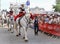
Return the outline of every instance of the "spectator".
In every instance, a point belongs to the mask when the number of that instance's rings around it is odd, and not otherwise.
[[[35,16],[34,25],[34,31],[35,35],[38,35],[38,18],[39,17]]]
[[[48,23],[49,21],[49,17],[48,15],[45,19],[45,23]]]

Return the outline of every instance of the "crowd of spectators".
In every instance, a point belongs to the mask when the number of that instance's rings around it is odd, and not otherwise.
[[[49,14],[51,15],[45,14],[47,15],[42,15],[38,16],[39,18],[38,17],[39,21],[39,22],[44,23],[55,24],[60,24],[60,15],[56,14]]]

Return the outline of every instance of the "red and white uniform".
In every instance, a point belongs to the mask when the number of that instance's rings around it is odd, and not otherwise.
[[[18,15],[17,14],[14,18],[15,22],[17,19],[18,17],[18,19],[23,16],[26,14],[24,13],[28,14],[29,12],[29,10],[27,6],[24,7],[26,8],[22,7],[21,10]],[[34,19],[34,17],[30,12],[30,18],[33,19]]]
[[[25,15],[25,13],[21,12],[20,11],[18,15],[14,17],[15,22],[16,20],[16,19],[20,17]]]
[[[25,13],[26,13],[24,8],[22,7],[21,6],[20,11],[18,15],[14,17],[15,22],[16,20],[16,19],[21,17],[25,15]]]
[[[11,11],[13,10],[9,11],[9,17],[13,15],[13,11]]]
[[[14,20],[13,10],[10,10],[9,13],[9,18],[10,20]]]

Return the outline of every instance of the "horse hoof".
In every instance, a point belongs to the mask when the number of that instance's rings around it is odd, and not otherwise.
[[[8,31],[10,31],[9,29]]]
[[[25,42],[28,42],[28,40],[25,40]]]
[[[11,27],[10,30],[11,32]]]
[[[12,31],[11,33],[13,33]]]
[[[8,29],[8,31],[11,31],[11,29]]]
[[[21,35],[20,32],[19,35]]]
[[[15,35],[18,37],[20,35]]]
[[[22,38],[25,39],[25,37]]]
[[[11,31],[11,29],[8,29],[8,31]]]

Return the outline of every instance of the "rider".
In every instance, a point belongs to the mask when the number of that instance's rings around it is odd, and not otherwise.
[[[20,10],[18,15],[14,17],[15,22],[16,20],[19,26],[21,26],[20,23],[20,19],[25,15],[25,11],[24,4],[21,4],[21,7],[19,8]],[[20,33],[19,31],[19,35],[22,35]],[[16,36],[18,36],[17,34]],[[19,21],[17,21],[17,20],[18,20]]]
[[[21,17],[25,15],[25,11],[24,4],[21,4],[21,7],[19,8],[20,10],[19,14],[16,16],[15,16],[14,20],[16,21],[17,18],[20,18],[19,21],[21,18]]]
[[[10,9],[8,17],[9,15],[8,26],[10,29],[11,32],[11,24],[13,24],[13,20],[14,16],[13,13],[13,9],[11,7]],[[9,23],[10,23],[10,24],[9,25]]]
[[[13,15],[13,10],[11,8],[9,12],[10,16]]]
[[[12,18],[13,15],[13,12],[12,7],[9,12],[9,17],[12,21],[13,16]]]

